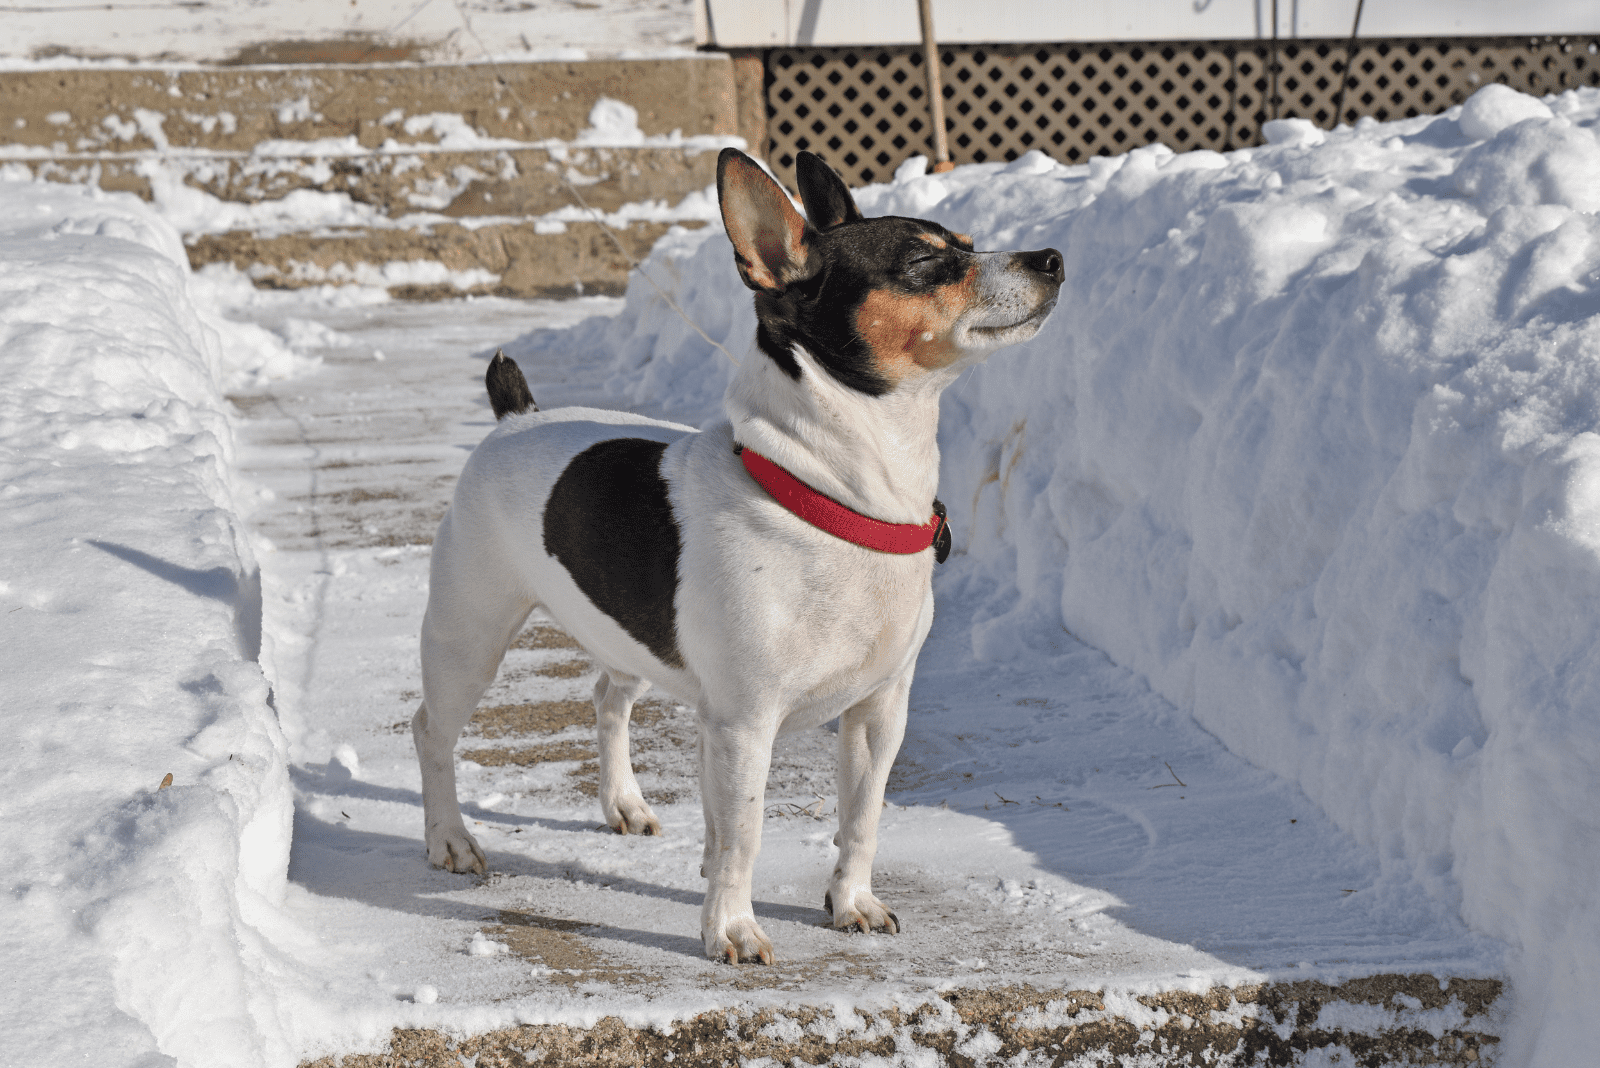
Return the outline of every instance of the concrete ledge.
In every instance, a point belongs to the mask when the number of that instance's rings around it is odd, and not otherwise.
[[[436,114],[460,116],[484,136],[522,141],[571,140],[587,125],[588,113],[600,95],[620,100],[638,109],[640,129],[647,135],[740,135],[733,62],[725,55],[705,54],[678,59],[447,65],[378,65],[170,69],[67,69],[7,72],[0,80],[0,137],[7,143],[49,148],[58,154],[138,150],[248,151],[262,141],[356,137],[362,147],[375,148],[391,139],[399,143],[437,144],[441,134],[432,128],[405,131],[403,119]]]
[[[1093,991],[1041,991],[1030,988],[949,991],[912,1010],[855,1011],[852,1019],[840,1019],[833,1007],[708,1012],[668,1029],[632,1028],[609,1016],[588,1029],[563,1025],[526,1026],[458,1040],[436,1031],[396,1029],[386,1054],[321,1058],[301,1068],[373,1068],[402,1063],[419,1068],[455,1068],[464,1056],[481,1068],[587,1063],[617,1066],[731,1064],[769,1058],[776,1064],[822,1064],[847,1059],[905,1057],[913,1048],[932,1063],[952,1065],[1031,1063],[1158,1063],[1197,1066],[1224,1063],[1290,1065],[1320,1054],[1317,1063],[1473,1065],[1492,1062],[1500,1040],[1491,1032],[1502,987],[1498,981],[1451,979],[1445,988],[1432,975],[1384,975],[1331,986],[1316,982],[1278,983],[1230,990],[1109,998]]]
[[[170,155],[158,158],[161,170],[222,200],[249,203],[277,200],[299,189],[345,194],[394,218],[425,210],[455,217],[541,215],[576,205],[561,177],[577,185],[587,206],[608,212],[630,203],[661,199],[671,204],[715,182],[716,152],[692,147],[650,148],[509,149],[476,151],[405,151],[303,156],[221,155]],[[70,155],[18,160],[46,180],[93,185],[109,191],[128,191],[151,200],[150,156],[110,156]]]
[[[383,286],[398,298],[425,299],[474,294],[541,297],[623,292],[630,264],[595,222],[560,223],[543,217],[579,206],[567,183],[580,190],[584,205],[607,213],[644,201],[676,202],[715,183],[716,147],[735,136],[759,137],[765,111],[738,94],[760,96],[760,66],[708,53],[678,58],[448,65],[246,66],[199,68],[70,68],[11,72],[0,78],[0,142],[37,177],[155,198],[161,183],[180,182],[228,203],[260,204],[304,190],[346,196],[392,220],[424,213],[486,222],[478,227],[438,224],[360,227],[285,233],[190,233],[184,238],[194,267],[229,262],[264,287],[295,287],[352,282]],[[601,96],[633,106],[641,135],[665,140],[648,146],[605,147],[574,144]],[[622,226],[616,235],[630,257],[640,261],[671,222]],[[614,130],[607,134],[625,143],[638,135]]]
[[[386,287],[395,298],[424,300],[471,294],[519,297],[565,297],[582,293],[619,295],[625,291],[630,264],[596,223],[567,223],[559,233],[541,233],[529,223],[494,224],[473,228],[448,223],[421,229],[361,229],[325,235],[299,233],[265,237],[249,231],[196,235],[186,240],[190,261],[197,269],[212,263],[230,263],[262,287],[291,289],[327,284],[359,283]],[[638,262],[673,224],[638,222],[614,231],[627,252]]]

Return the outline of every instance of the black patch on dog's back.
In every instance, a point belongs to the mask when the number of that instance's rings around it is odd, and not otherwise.
[[[544,510],[544,548],[563,565],[586,597],[667,665],[681,669],[684,665],[676,640],[675,612],[680,536],[660,467],[665,443],[623,437],[597,443],[573,458],[556,482]]]

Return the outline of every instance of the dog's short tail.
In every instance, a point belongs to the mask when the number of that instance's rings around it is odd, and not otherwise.
[[[524,376],[516,363],[504,355],[503,351],[497,350],[487,369],[485,381],[491,404],[497,420],[509,415],[539,410]]]

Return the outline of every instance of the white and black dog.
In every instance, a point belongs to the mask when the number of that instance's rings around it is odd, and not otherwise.
[[[696,708],[704,824],[702,937],[712,959],[773,961],[773,948],[752,914],[751,882],[762,831],[764,792],[775,735],[839,719],[837,864],[824,897],[836,928],[899,930],[896,915],[871,892],[871,874],[886,778],[903,736],[914,664],[933,619],[931,572],[949,544],[935,496],[940,464],[936,436],[940,393],[967,367],[1036,333],[1055,305],[1064,271],[1057,251],[975,252],[970,239],[931,222],[895,217],[864,219],[842,180],[818,156],[801,152],[796,171],[806,218],[753,160],[730,148],[718,160],[719,203],[740,276],[756,294],[757,350],[743,361],[725,396],[727,420],[705,430],[593,408],[538,411],[517,366],[497,353],[487,378],[499,423],[468,460],[433,546],[430,593],[421,638],[423,701],[412,723],[422,776],[428,858],[451,871],[485,871],[485,855],[463,823],[454,788],[453,747],[530,611],[540,603],[602,667],[596,689],[600,803],[606,822],[619,833],[660,833],[630,767],[628,725],[632,704],[653,684]]]

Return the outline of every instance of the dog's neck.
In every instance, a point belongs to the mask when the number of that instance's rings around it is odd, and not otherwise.
[[[934,371],[875,398],[837,382],[802,346],[793,350],[802,372],[798,382],[754,348],[745,358],[725,394],[724,404],[737,442],[767,457],[813,488],[863,514],[892,523],[926,523],[940,476],[937,437],[940,393],[954,376]]]

